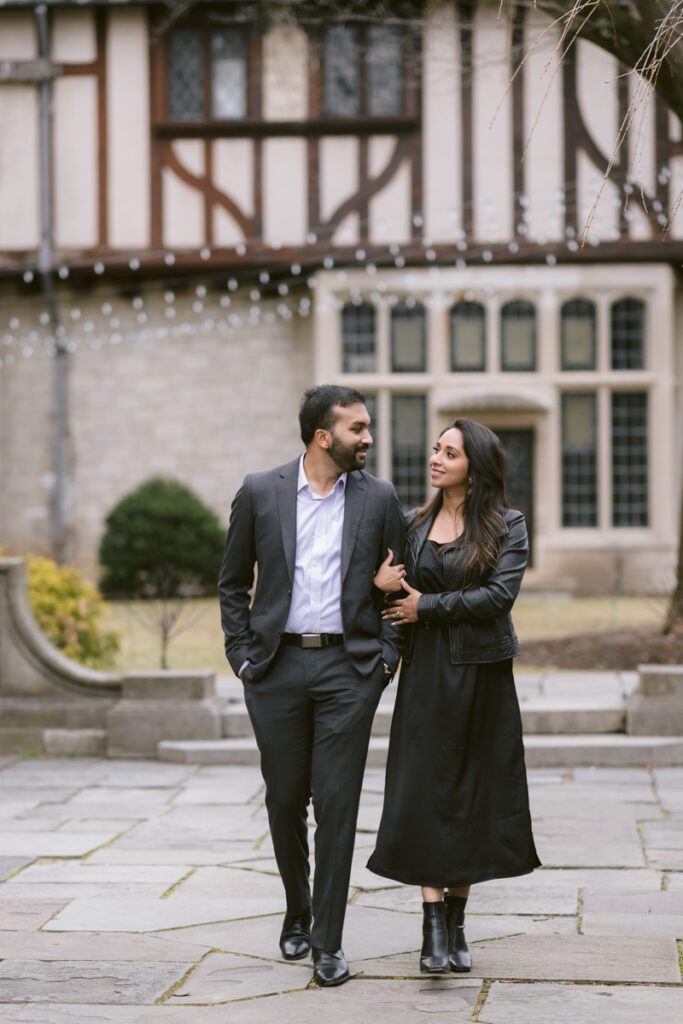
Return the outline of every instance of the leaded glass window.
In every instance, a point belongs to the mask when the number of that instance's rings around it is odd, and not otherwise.
[[[591,527],[597,525],[598,502],[596,416],[596,396],[592,393],[567,393],[562,396],[562,524],[566,527]]]
[[[355,304],[347,303],[342,310],[342,366],[344,372],[374,372],[376,368],[376,316],[374,306],[368,303]]]
[[[203,32],[197,29],[179,29],[170,33],[168,39],[168,116],[172,121],[201,121],[205,118]]]
[[[360,66],[358,48],[357,28],[341,25],[334,25],[326,28],[324,46],[324,107],[326,115],[339,116],[356,116],[360,111]]]
[[[395,26],[335,24],[327,27],[324,34],[323,69],[324,114],[335,117],[355,117],[361,115],[376,117],[398,116],[403,112],[404,66],[402,30]]]
[[[393,307],[391,313],[391,367],[393,372],[423,372],[426,368],[426,334],[425,311],[422,305],[410,299]]]
[[[367,113],[371,116],[395,116],[401,114],[403,109],[402,94],[403,85],[402,74],[402,42],[401,33],[398,28],[389,26],[373,26],[368,29],[367,36],[366,63],[367,87]]]
[[[479,303],[468,301],[463,301],[451,307],[450,316],[451,367],[453,372],[477,372],[486,370],[486,320],[484,306]]]
[[[645,304],[640,300],[632,298],[625,298],[614,303],[611,308],[611,365],[613,370],[626,370],[643,369],[645,365]]]
[[[575,299],[564,303],[561,309],[561,365],[563,370],[592,370],[596,368],[596,308],[593,302],[583,299]]]
[[[215,119],[236,119],[244,117],[246,113],[246,64],[245,41],[243,33],[235,29],[223,29],[211,33],[212,75],[211,79],[212,97],[212,114]]]
[[[426,448],[426,400],[425,395],[405,394],[392,396],[392,480],[396,489],[399,499],[406,509],[424,503],[427,453]]]
[[[246,40],[243,30],[238,28],[209,29],[195,28],[180,28],[169,32],[167,44],[167,115],[171,121],[202,122],[210,118],[217,120],[245,118],[247,111],[247,67]]]
[[[615,527],[640,527],[648,525],[648,395],[643,392],[614,392],[611,397],[612,459],[612,522]]]
[[[503,371],[534,371],[536,367],[536,309],[532,302],[524,300],[513,300],[502,306],[501,313],[501,367]]]

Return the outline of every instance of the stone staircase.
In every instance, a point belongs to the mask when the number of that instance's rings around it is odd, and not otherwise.
[[[98,756],[117,758],[155,758],[189,764],[258,764],[258,753],[244,704],[242,684],[232,676],[215,678],[212,672],[159,671],[104,673],[74,663],[54,648],[38,627],[28,602],[24,562],[20,559],[0,559],[0,754]],[[683,666],[641,666],[638,673],[581,672],[577,673],[517,673],[516,681],[526,738],[527,764],[532,767],[683,765]],[[384,692],[374,723],[368,757],[368,765],[381,768],[386,761],[395,685]]]
[[[526,761],[529,767],[613,766],[671,765],[683,764],[683,737],[625,735],[627,699],[637,686],[637,673],[549,673],[518,676],[517,685],[525,736]],[[235,680],[220,679],[219,692],[225,702],[222,714],[222,738],[211,741],[164,741],[159,744],[158,755],[161,760],[193,764],[258,764],[258,752],[240,689]],[[375,716],[367,762],[369,767],[385,766],[395,689],[392,685],[385,693]]]
[[[100,756],[106,754],[107,739],[106,712],[114,704],[112,700],[86,698],[67,701],[42,697],[0,697],[0,754],[17,753],[25,756],[36,755],[59,756],[63,755]]]

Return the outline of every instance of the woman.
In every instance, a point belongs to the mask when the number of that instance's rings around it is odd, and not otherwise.
[[[471,960],[464,933],[464,913],[471,883],[529,873],[540,864],[532,836],[520,714],[512,671],[512,658],[520,652],[509,612],[518,593],[529,553],[524,515],[507,507],[505,495],[505,453],[497,436],[485,426],[468,419],[458,419],[440,435],[429,461],[430,478],[438,492],[430,504],[410,516],[404,563],[391,567],[387,558],[374,580],[386,594],[404,593],[385,609],[385,617],[404,629],[404,656],[391,730],[383,813],[375,849],[367,866],[379,875],[422,887],[424,918],[420,970],[431,973],[471,970]]]

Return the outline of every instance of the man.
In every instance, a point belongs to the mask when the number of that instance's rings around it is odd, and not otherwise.
[[[373,577],[388,551],[403,552],[404,520],[393,486],[362,471],[372,439],[363,394],[350,388],[324,385],[306,391],[298,414],[305,454],[280,468],[248,475],[234,499],[219,583],[222,623],[228,660],[244,685],[245,700],[259,748],[273,846],[286,893],[287,909],[279,942],[285,959],[303,959],[312,948],[315,980],[323,986],[342,984],[350,976],[341,945],[359,801],[372,720],[382,691],[396,670],[399,658],[396,630],[381,619],[382,594],[373,586]],[[312,794],[315,819],[315,874],[312,901],[309,880],[307,808]],[[248,601],[256,563],[259,571],[251,609]]]

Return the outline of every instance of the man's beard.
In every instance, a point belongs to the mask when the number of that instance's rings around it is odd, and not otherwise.
[[[351,472],[363,467],[365,460],[358,458],[359,453],[369,451],[369,446],[364,444],[351,447],[345,445],[333,435],[332,443],[328,451],[329,454],[339,469],[343,472]]]

